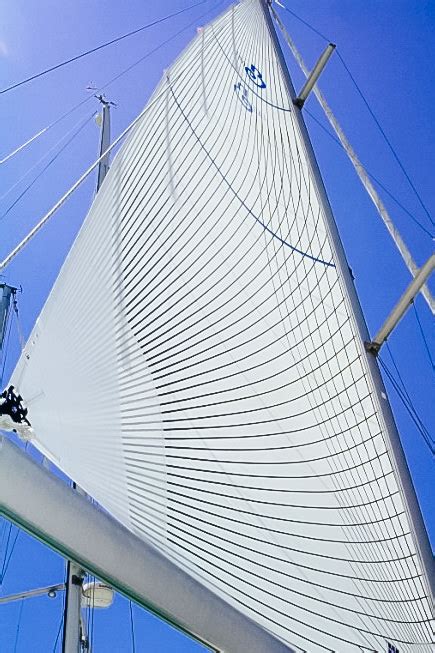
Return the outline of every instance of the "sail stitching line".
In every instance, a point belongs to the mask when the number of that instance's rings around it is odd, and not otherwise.
[[[299,249],[293,246],[276,234],[263,222],[259,219],[247,205],[246,203],[232,187],[231,183],[226,178],[219,168],[211,155],[204,146],[196,134],[194,129],[180,105],[175,95],[172,86],[171,90],[174,100],[179,108],[191,130],[198,142],[200,146],[212,162],[218,172],[234,193],[241,204],[248,212],[266,231],[280,242],[302,256],[329,267],[336,268],[333,263],[325,261]]]

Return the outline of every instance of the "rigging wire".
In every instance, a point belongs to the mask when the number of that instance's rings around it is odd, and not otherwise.
[[[388,340],[385,344],[396,373],[402,387],[403,391],[411,405],[411,398],[408,392],[401,374],[396,362],[393,356],[390,345],[389,346]]]
[[[7,522],[5,518],[1,517],[0,519],[1,525],[1,529],[0,548],[0,553],[1,551],[2,553],[5,540],[6,532],[8,523]]]
[[[53,648],[52,653],[56,653],[57,645],[58,644],[63,625],[64,617],[63,612],[62,610],[62,615],[60,620],[59,625],[56,636]]]
[[[355,79],[340,52],[336,51],[338,56],[364,103],[378,128],[389,148],[394,158],[402,171],[410,186],[414,192],[425,214],[433,226],[435,226],[435,222],[432,217],[415,185],[410,177],[396,151],[382,126],[361,89]]]
[[[416,187],[386,133],[357,82],[350,69],[346,63],[338,48],[336,50],[339,59],[366,107],[384,139],[393,156],[403,173],[420,204],[425,214],[433,226],[435,226],[435,222],[432,217]],[[329,43],[330,41],[327,37],[295,13],[280,3],[279,4],[282,8],[302,23],[325,41]]]
[[[3,571],[8,553],[8,550],[11,533],[12,528],[12,524],[10,521],[9,523],[4,519],[4,523],[6,527],[3,534],[2,543],[2,549],[3,547],[4,536],[7,530],[9,532],[8,533],[6,537],[6,542],[3,557],[2,565],[2,569],[0,572],[0,585],[2,584],[3,580]]]
[[[414,312],[418,325],[419,329],[424,345],[425,350],[427,354],[430,365],[433,372],[435,375],[435,363],[431,353],[427,339],[424,332],[423,328],[416,306],[415,301],[413,301],[412,304]]]
[[[88,642],[88,646],[90,650],[92,650],[91,645],[91,634],[90,630],[91,622],[91,602],[87,601],[84,620],[85,618],[85,626],[87,630],[87,634],[86,632]],[[86,581],[86,582],[90,583],[91,581],[91,576],[87,574]]]
[[[88,645],[89,649],[91,644],[90,637],[90,633],[89,629],[90,623],[90,602],[87,602],[87,604],[84,610],[85,614],[83,620],[85,625],[86,631],[86,635],[88,643]],[[89,582],[90,578],[90,576],[86,576],[87,582]]]
[[[53,215],[85,180],[96,167],[107,155],[126,135],[143,117],[151,105],[147,105],[144,109],[126,128],[97,159],[81,176],[73,185],[43,217],[11,253],[0,264],[0,270],[5,268],[8,264],[47,222]]]
[[[53,149],[55,148],[73,131],[71,136],[51,159],[47,163],[33,179],[10,205],[0,217],[0,220],[3,220],[15,206],[27,193],[37,181],[46,171],[51,166],[70,144],[81,132],[84,128],[97,113],[96,111],[84,120],[80,120],[80,125],[76,130],[75,127],[64,135],[62,137],[55,145]]]
[[[41,156],[31,167],[27,169],[25,173],[6,190],[0,197],[0,202],[11,193],[13,189],[17,187],[21,182],[51,154],[74,130],[81,122],[82,118],[80,120],[74,124],[72,128],[62,135],[62,137]],[[86,101],[89,99],[88,97]]]
[[[20,603],[20,605],[17,624],[15,637],[14,648],[14,653],[18,652],[17,651],[19,636],[21,625],[21,621],[24,603],[24,599],[22,599]]]
[[[144,55],[124,69],[102,85],[95,89],[94,94],[87,97],[74,105],[46,127],[40,130],[33,136],[2,159],[0,164],[4,163],[12,157],[60,122],[86,103],[95,98],[95,96],[103,91],[114,82],[130,71],[160,49],[169,43],[192,26],[197,24],[198,20],[203,18],[222,4],[224,0],[219,0],[212,8],[201,14],[185,26],[163,41],[157,46],[149,51]],[[9,191],[8,191],[0,197],[1,200]]]
[[[134,622],[132,601],[130,599],[129,601],[129,605],[130,621],[131,637],[132,649],[132,653],[136,653],[135,636]]]
[[[9,555],[7,550],[9,543],[10,536],[11,530],[9,532],[5,553],[2,569],[0,575],[0,586],[2,585],[8,569],[10,564],[15,547],[20,533],[20,529],[18,527],[9,553]],[[12,527],[12,523],[10,526]]]
[[[31,76],[0,90],[0,94],[4,94],[14,89],[22,86],[49,73],[78,60],[120,41],[130,37],[154,26],[160,24],[189,10],[203,4],[209,0],[201,0],[194,4],[145,25],[97,46],[72,57],[57,64],[47,68]]]
[[[6,162],[10,159],[15,155],[21,151],[49,129],[54,123],[42,129],[35,134],[26,141],[17,147],[11,152],[2,159],[0,161],[0,165]]]
[[[402,387],[403,392],[408,402],[409,407],[410,407],[414,414],[416,419],[420,424],[421,428],[425,431],[430,440],[432,440],[429,430],[425,427],[414,406],[412,399],[407,389],[404,381],[389,345],[386,342],[387,347],[390,357],[398,378]]]
[[[383,359],[379,355],[378,357],[380,364],[402,403],[428,447],[432,455],[435,455],[435,444],[432,439],[429,432],[416,412],[415,408],[406,395],[407,393],[404,392]]]
[[[396,203],[413,221],[432,241],[434,239],[434,235],[407,209],[379,179],[364,166],[367,173],[372,180]],[[343,151],[345,151],[343,145],[325,125],[305,106],[304,111]]]
[[[48,125],[40,130],[26,141],[17,147],[11,152],[2,159],[0,161],[0,165],[6,162],[12,158],[24,149],[42,135],[48,131],[86,102],[87,102],[95,96],[89,96],[84,100],[77,104],[72,107]],[[0,198],[1,200],[5,195],[4,193]],[[101,89],[97,89],[97,93],[98,91]]]
[[[318,30],[287,7],[282,4],[279,1],[279,3],[275,0],[275,3],[298,20],[314,33],[322,38],[325,42],[329,43],[332,41]]]
[[[67,591],[64,591],[63,594],[62,605],[61,616],[53,648],[52,653],[56,653],[57,646],[59,641],[63,626],[65,614],[66,595]]]

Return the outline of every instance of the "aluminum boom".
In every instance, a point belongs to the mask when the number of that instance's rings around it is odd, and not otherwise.
[[[114,519],[56,477],[5,438],[0,437],[0,513],[68,559],[74,560],[78,565],[184,632],[215,651],[229,653],[290,653],[294,650],[275,637],[190,576],[151,545],[137,537]]]

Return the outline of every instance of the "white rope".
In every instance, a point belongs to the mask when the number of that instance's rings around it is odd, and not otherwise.
[[[319,88],[315,84],[313,91],[331,125],[352,163],[360,180],[372,201],[398,249],[404,261],[412,276],[414,277],[419,273],[419,268],[416,264],[410,252],[393,222],[385,206],[370,179],[364,167],[355,152]],[[271,6],[272,13],[291,51],[304,74],[307,78],[310,73],[303,60],[294,42],[288,33],[279,17]],[[421,291],[431,311],[435,314],[435,301],[427,285],[423,285]]]
[[[60,139],[41,156],[36,162],[0,196],[0,201],[7,197],[24,179],[44,161],[49,157],[52,152],[56,151],[59,146],[83,123],[83,127],[90,119],[88,116],[85,120],[83,117],[74,124],[72,128],[62,135]],[[96,110],[91,117],[97,114]],[[3,214],[0,218],[1,219],[6,216]]]
[[[49,129],[49,127],[45,127],[38,132],[25,142],[19,146],[2,159],[0,160],[0,164],[2,164],[6,162],[10,159],[16,154],[18,153],[44,133]]]

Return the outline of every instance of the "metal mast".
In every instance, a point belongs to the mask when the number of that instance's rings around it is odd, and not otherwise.
[[[100,160],[98,168],[96,191],[97,194],[110,167],[110,152],[106,151],[109,149],[111,136],[110,131],[110,107],[115,106],[114,103],[107,100],[104,95],[101,94],[94,97],[98,99],[102,106],[99,153]],[[102,158],[101,158],[105,152],[107,154]]]
[[[63,636],[62,653],[80,653],[82,640],[81,635],[81,598],[83,578],[85,572],[75,563],[68,560],[67,565],[66,591]]]
[[[16,292],[16,288],[0,282],[0,355],[4,347],[4,343],[6,335],[6,331],[11,301]]]
[[[320,171],[302,114],[302,108],[295,92],[269,10],[272,0],[259,0],[286,82],[288,92],[295,108],[294,113],[305,149],[307,157],[324,212],[331,245],[333,249],[335,262],[345,287],[360,338],[361,348],[365,353],[369,371],[377,399],[379,413],[383,421],[386,442],[396,469],[396,473],[402,487],[404,503],[409,521],[413,528],[415,546],[420,555],[429,597],[435,595],[435,584],[434,561],[426,530],[402,446],[376,358],[372,353],[365,351],[365,343],[371,340],[359,300],[355,288],[344,250],[337,228]]]
[[[6,439],[0,436],[0,513],[68,559],[73,557],[88,571],[166,621],[215,651],[234,653],[294,653],[294,649],[207,588],[146,541],[140,539],[113,518],[70,487]]]
[[[413,278],[416,278],[419,273],[419,269],[402,237],[390,216],[388,211],[358,156],[352,146],[320,89],[314,83],[310,87],[322,108],[337,137],[350,160],[360,180],[386,227]],[[271,5],[271,11],[292,53],[303,73],[308,77],[312,77],[314,70],[310,74],[295,44],[286,30],[274,8]],[[419,288],[431,311],[435,314],[435,300],[426,284],[424,284]],[[302,109],[298,98],[296,104]]]

